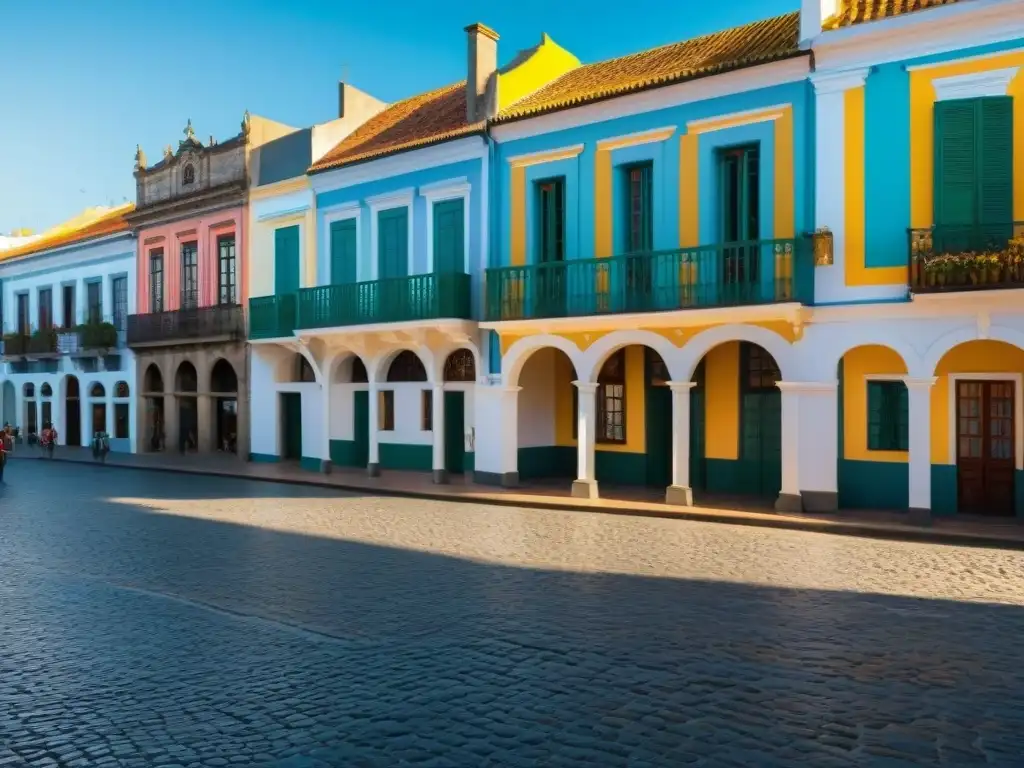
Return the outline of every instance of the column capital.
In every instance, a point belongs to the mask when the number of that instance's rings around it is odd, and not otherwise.
[[[933,386],[937,382],[937,377],[913,377],[907,376],[902,378],[908,389],[922,389],[926,390]]]
[[[838,388],[838,380],[832,381],[814,382],[776,381],[776,385],[783,393],[790,392],[823,393],[835,392]]]
[[[433,389],[439,389],[443,390],[443,389],[445,382],[443,381],[435,381],[430,383]]]
[[[692,381],[669,381],[665,384],[674,392],[678,392],[683,393],[687,392],[696,386],[696,383]]]
[[[844,92],[853,88],[863,86],[870,71],[867,67],[827,72],[820,72],[812,74],[810,78],[815,90],[816,95],[820,96],[828,94]]]
[[[583,393],[595,393],[599,385],[594,382],[590,382],[572,381],[573,385],[577,388],[577,390]]]

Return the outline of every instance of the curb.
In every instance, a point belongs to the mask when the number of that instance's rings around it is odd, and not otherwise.
[[[144,466],[93,462],[55,457],[49,461],[105,468],[205,476],[287,485],[322,488],[347,493],[370,493],[381,496],[507,507],[528,507],[573,512],[587,512],[620,516],[678,520],[808,532],[903,542],[941,544],[1016,551],[1024,551],[1024,539],[1006,538],[908,525],[903,528],[852,522],[782,516],[750,517],[735,517],[697,510],[655,510],[628,506],[630,502],[623,502],[621,507],[585,507],[556,500],[534,499],[527,502],[499,497],[482,499],[440,492],[387,489],[340,483],[330,483],[313,479],[260,477],[223,471],[162,466]],[[43,460],[43,456],[12,456],[16,461]]]

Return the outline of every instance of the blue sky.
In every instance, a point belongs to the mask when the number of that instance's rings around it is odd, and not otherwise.
[[[499,59],[503,64],[546,32],[585,62],[613,57],[796,9],[799,0],[635,0],[625,5],[608,0],[562,3],[549,0],[517,0],[500,4],[468,0],[364,2],[345,0],[208,0],[204,2],[159,4],[134,0],[34,0],[0,0],[3,44],[0,48],[0,235],[20,226],[42,231],[90,206],[134,200],[133,156],[138,143],[154,163],[167,143],[177,143],[190,116],[198,137],[225,139],[237,133],[245,109],[299,127],[334,117],[339,78],[390,102],[465,77],[465,25],[479,20],[500,32]]]

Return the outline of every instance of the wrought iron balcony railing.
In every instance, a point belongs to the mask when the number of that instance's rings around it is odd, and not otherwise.
[[[285,337],[293,335],[296,322],[297,303],[298,298],[296,293],[249,298],[249,339],[265,339]]]
[[[635,313],[790,302],[813,303],[814,275],[814,248],[811,236],[797,238],[732,242],[692,248],[488,269],[486,273],[486,319],[493,321]]]
[[[299,290],[297,302],[296,328],[303,329],[351,326],[379,323],[421,321],[446,318],[469,319],[471,315],[470,275],[458,273],[416,275],[357,283],[314,287]]]
[[[909,279],[911,291],[917,293],[994,289],[1024,287],[1024,222],[997,224],[943,225],[910,230],[910,254]]]
[[[191,308],[155,313],[130,315],[127,320],[127,343],[129,347],[180,343],[219,338],[242,339],[245,333],[243,311],[241,305],[216,305],[211,307]]]

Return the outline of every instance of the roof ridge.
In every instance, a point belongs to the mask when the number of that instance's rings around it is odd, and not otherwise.
[[[0,262],[22,256],[33,255],[56,248],[70,246],[102,236],[116,234],[127,231],[129,227],[123,216],[135,208],[135,203],[127,202],[106,210],[103,214],[84,221],[72,227],[66,228],[58,225],[29,242],[12,248],[0,250]],[[67,221],[74,221],[75,216]]]

